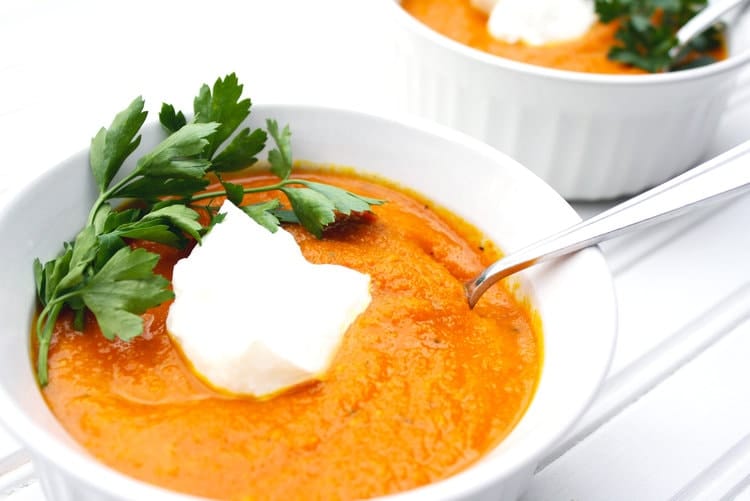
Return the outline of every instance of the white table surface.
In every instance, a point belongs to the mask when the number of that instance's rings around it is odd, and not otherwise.
[[[112,7],[109,2],[0,0],[0,203],[17,186],[88,143],[94,132],[141,92],[154,117],[163,98],[187,110],[200,84],[235,70],[255,102],[299,102],[328,104],[398,114],[389,97],[388,41],[383,32],[376,0],[246,0],[242,2],[122,2]],[[618,345],[612,368],[601,394],[574,431],[545,458],[523,500],[750,500],[750,200],[746,196],[602,246],[615,278],[620,313]],[[15,501],[44,499],[31,464],[18,443],[0,430],[0,497]],[[711,152],[719,152],[750,137],[750,72],[746,72],[714,139]],[[594,214],[609,204],[576,204],[583,216]]]

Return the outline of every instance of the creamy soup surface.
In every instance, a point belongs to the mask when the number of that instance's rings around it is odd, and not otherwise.
[[[505,58],[534,65],[577,72],[612,74],[644,74],[645,70],[609,60],[607,55],[611,47],[618,44],[615,36],[618,26],[616,22],[605,24],[599,22],[594,24],[584,36],[573,40],[538,46],[533,46],[522,43],[509,43],[493,38],[487,30],[488,15],[470,5],[472,0],[402,0],[401,4],[404,9],[417,19],[434,30],[456,41],[479,50]],[[727,58],[726,47],[711,53],[717,59]]]
[[[181,492],[220,499],[357,499],[402,491],[442,479],[471,465],[509,433],[529,404],[538,381],[542,355],[540,326],[527,305],[520,304],[503,287],[494,287],[473,311],[467,307],[462,284],[499,255],[477,230],[413,194],[381,182],[338,171],[313,172],[300,170],[299,174],[389,202],[375,208],[376,216],[336,227],[319,240],[295,225],[288,225],[309,261],[341,264],[372,275],[372,303],[349,329],[325,380],[304,385],[265,401],[222,394],[209,388],[191,370],[165,329],[168,303],[146,312],[146,333],[129,343],[107,341],[91,316],[82,335],[74,331],[70,314],[58,319],[49,356],[49,385],[42,390],[48,405],[71,435],[102,462],[136,478]],[[162,254],[158,271],[169,278],[175,261],[189,252],[137,241],[131,243]],[[269,175],[240,179],[245,184],[272,182]]]

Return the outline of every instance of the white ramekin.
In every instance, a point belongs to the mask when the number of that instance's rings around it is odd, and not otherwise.
[[[494,56],[455,42],[422,24],[401,8],[399,0],[382,0],[386,12],[384,18],[392,29],[396,49],[392,63],[392,93],[401,109],[463,131],[510,155],[542,178],[567,199],[582,200],[606,199],[635,193],[664,181],[699,162],[705,153],[736,83],[738,73],[750,59],[750,14],[742,14],[729,32],[730,58],[706,67],[674,73],[645,75],[599,75],[557,70],[534,66]]]
[[[478,226],[505,251],[511,251],[579,219],[571,207],[543,181],[514,161],[485,144],[452,130],[421,121],[397,121],[341,110],[294,106],[255,106],[251,121],[256,126],[270,116],[292,126],[294,157],[320,163],[333,163],[384,176],[414,189]],[[0,246],[0,318],[0,418],[12,434],[30,450],[44,492],[51,501],[171,500],[185,501],[192,498],[136,481],[98,462],[68,435],[47,408],[36,383],[30,359],[30,333],[35,304],[32,261],[37,256],[46,261],[58,253],[62,241],[70,240],[80,227],[97,192],[88,169],[87,152],[79,152],[18,191],[0,213],[0,231],[9,245]],[[544,330],[544,364],[538,389],[524,418],[504,441],[473,466],[442,481],[387,498],[406,501],[446,499],[515,499],[527,484],[544,453],[573,425],[591,402],[607,371],[615,344],[616,318],[613,282],[599,249],[588,249],[570,257],[523,272],[514,278],[513,290],[534,306]],[[135,157],[154,145],[163,132],[156,124],[146,126],[141,147]]]

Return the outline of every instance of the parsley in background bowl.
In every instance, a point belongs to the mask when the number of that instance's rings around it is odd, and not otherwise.
[[[360,172],[380,175],[419,192],[473,224],[508,252],[579,220],[572,208],[552,189],[512,159],[469,137],[429,123],[398,121],[340,110],[295,106],[255,106],[250,119],[253,128],[273,117],[293,129],[295,157],[315,162],[354,166]],[[0,310],[3,320],[0,336],[0,405],[2,422],[30,452],[43,490],[49,499],[85,501],[152,500],[188,501],[193,498],[137,481],[98,462],[67,434],[51,413],[40,394],[30,356],[30,339],[35,303],[32,263],[35,255],[47,260],[59,252],[60,241],[71,239],[80,228],[98,191],[89,171],[88,151],[80,152],[16,191],[0,216],[0,230],[11,245],[0,247],[0,257],[5,265],[0,270]],[[407,501],[443,499],[514,499],[523,491],[540,460],[573,425],[591,403],[607,372],[615,343],[616,317],[613,284],[600,250],[588,249],[568,258],[525,271],[513,279],[516,294],[530,303],[541,321],[544,340],[544,360],[540,382],[527,412],[507,438],[472,466],[441,481],[386,498]],[[156,144],[163,135],[156,123],[146,126],[136,158]],[[133,168],[133,162],[127,162],[124,169]],[[53,191],[65,196],[46,196]]]
[[[635,193],[662,182],[698,163],[704,156],[742,70],[750,60],[750,10],[734,14],[727,36],[728,58],[706,66],[669,73],[622,75],[579,73],[535,66],[491,55],[461,44],[442,35],[423,24],[402,9],[399,0],[382,0],[396,46],[393,93],[404,110],[465,132],[510,155],[541,177],[567,199],[578,200],[609,199]]]

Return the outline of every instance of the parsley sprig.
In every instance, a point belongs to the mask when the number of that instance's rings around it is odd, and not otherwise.
[[[677,45],[676,31],[706,6],[708,0],[595,0],[595,8],[601,22],[606,23],[616,21],[620,23],[616,36],[620,44],[612,48],[608,55],[609,59],[638,67],[650,72],[659,72],[671,69],[684,69],[712,63],[716,60],[709,53],[721,46],[721,25],[714,26],[692,40],[687,49],[674,60],[670,55],[670,50]],[[685,59],[688,54],[691,58]]]
[[[42,307],[36,321],[35,330],[39,345],[36,375],[42,387],[48,383],[48,354],[55,323],[64,307],[73,310],[75,329],[82,330],[86,311],[92,313],[106,339],[130,340],[144,332],[141,313],[174,297],[168,280],[153,271],[160,257],[141,248],[131,249],[126,239],[142,239],[181,248],[191,240],[198,241],[220,218],[207,200],[225,196],[243,209],[246,214],[271,231],[276,231],[281,221],[299,223],[320,239],[328,225],[352,214],[366,212],[384,201],[360,196],[335,186],[294,178],[290,130],[287,125],[281,130],[275,121],[267,120],[266,129],[239,128],[250,113],[251,99],[241,99],[243,87],[233,73],[210,86],[204,84],[194,100],[194,118],[188,122],[184,113],[164,103],[158,118],[168,134],[162,142],[137,160],[134,169],[127,173],[120,172],[124,162],[140,144],[140,131],[147,116],[142,98],[138,97],[116,116],[108,128],[102,128],[92,139],[89,158],[91,171],[99,191],[85,225],[72,242],[65,242],[60,256],[43,264],[36,258],[33,266],[37,294]],[[265,147],[269,134],[276,145],[267,153],[270,170],[280,181],[267,186],[247,188],[222,179],[222,174],[252,166]],[[242,205],[244,194],[278,190],[287,197],[292,210],[285,210],[278,198],[260,203]],[[223,190],[204,192],[211,181],[210,174],[221,182]],[[131,209],[115,210],[114,205],[125,199],[137,201]],[[206,227],[200,221],[200,210],[211,212],[212,220]]]

